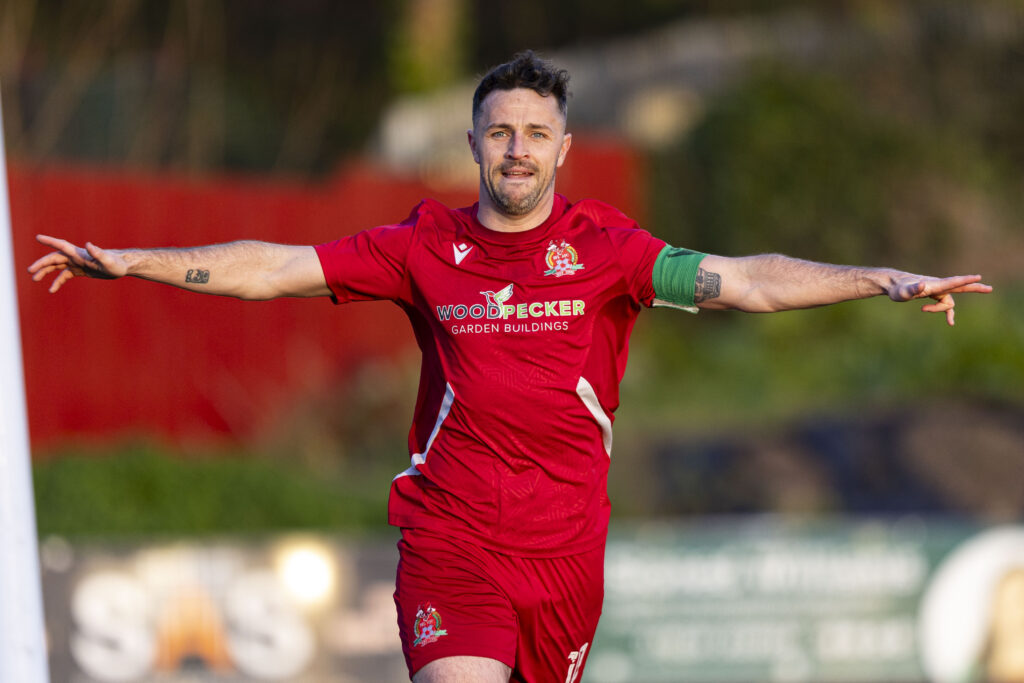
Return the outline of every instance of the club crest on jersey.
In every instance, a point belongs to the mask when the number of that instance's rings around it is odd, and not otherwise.
[[[439,612],[428,603],[425,607],[419,606],[414,624],[413,632],[416,637],[412,646],[425,646],[436,641],[441,637],[447,635],[447,631],[441,628],[442,620]]]
[[[549,243],[545,257],[545,261],[549,269],[542,274],[546,276],[551,275],[559,277],[573,274],[578,270],[583,269],[584,265],[578,263],[579,257],[578,253],[567,241],[561,240],[557,246],[554,240]]]

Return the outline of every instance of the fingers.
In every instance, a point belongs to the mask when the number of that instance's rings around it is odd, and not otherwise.
[[[66,240],[45,235],[37,234],[36,237],[37,241],[59,252],[72,259],[79,258],[79,251],[77,246]]]
[[[949,326],[955,326],[955,302],[951,294],[956,293],[990,293],[993,288],[986,284],[980,282],[981,275],[966,275],[939,279],[930,279],[923,281],[912,298],[932,297],[937,302],[922,307],[923,312],[945,313],[946,321]]]
[[[963,292],[974,293],[989,293],[993,291],[992,286],[980,283],[972,284],[956,288],[948,291],[951,293],[959,293]]]
[[[46,276],[55,271],[59,271],[58,276],[53,281],[49,289],[50,294],[56,292],[64,283],[76,275],[69,267],[66,262],[40,264],[45,259],[41,259],[29,267],[33,281],[38,282],[42,281]]]
[[[65,266],[69,263],[74,263],[81,266],[84,262],[77,247],[68,241],[38,234],[35,238],[41,243],[56,250],[36,260],[28,269],[30,273],[36,273],[43,269],[50,269],[54,266]]]
[[[48,291],[52,294],[57,292],[66,282],[74,277],[74,273],[69,270],[63,270],[53,281]]]
[[[964,275],[945,278],[937,278],[921,276],[909,276],[896,283],[896,287],[890,292],[890,298],[896,301],[906,301],[928,297],[939,299],[942,295],[957,293],[990,293],[993,288],[986,284],[980,282],[981,275]]]
[[[54,280],[49,288],[50,293],[56,292],[65,282],[73,277],[74,273],[69,268],[71,261],[67,255],[59,251],[55,251],[38,259],[28,267],[28,271],[32,276],[33,281],[40,282],[47,276],[56,271],[60,271],[58,276]],[[53,238],[47,238],[46,241],[39,240],[48,246],[55,247]]]
[[[92,266],[90,262],[91,254],[84,252],[71,242],[47,235],[37,234],[36,238],[38,242],[56,250],[38,259],[28,267],[28,271],[36,282],[42,281],[45,277],[54,272],[59,272],[49,287],[50,294],[56,292],[69,280],[78,275],[83,274],[85,268]]]
[[[952,296],[948,293],[936,297],[936,302],[922,307],[922,312],[937,313],[944,312],[946,315],[946,321],[949,326],[955,325],[955,302]]]
[[[982,275],[964,275],[938,279],[928,279],[923,281],[922,285],[916,297],[933,296],[945,293],[959,293],[963,292],[976,293],[988,293],[992,291],[992,287],[980,282]]]
[[[56,270],[62,270],[66,269],[66,265],[51,265],[29,272],[33,273],[32,277],[33,281],[38,282],[44,279],[46,275]]]
[[[57,249],[56,242],[61,241],[56,238],[46,235],[40,234],[36,234],[36,240],[42,244]]]
[[[44,275],[55,269],[66,267],[68,261],[67,257],[60,253],[54,252],[38,259],[34,263],[29,266],[28,271],[34,275],[33,279],[37,281]]]
[[[40,234],[36,236],[37,241],[54,249],[56,254],[62,255],[69,261],[83,268],[95,267],[96,262],[104,266],[109,259],[104,250],[90,242],[85,242],[85,247],[81,248],[69,241],[45,235]]]
[[[83,275],[95,278],[114,279],[127,275],[127,266],[117,250],[105,250],[88,241],[82,248],[68,241],[45,235],[36,235],[37,241],[55,250],[34,262],[28,269],[35,281],[39,281],[55,271],[61,271],[51,285],[50,292],[56,291],[72,277]]]

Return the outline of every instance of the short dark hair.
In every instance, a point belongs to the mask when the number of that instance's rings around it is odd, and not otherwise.
[[[550,62],[541,58],[531,49],[515,54],[511,61],[492,68],[481,80],[474,94],[473,100],[472,117],[475,125],[483,101],[493,90],[510,90],[518,88],[530,89],[542,96],[554,96],[563,116],[567,114],[568,87],[569,75],[568,71],[557,68]]]

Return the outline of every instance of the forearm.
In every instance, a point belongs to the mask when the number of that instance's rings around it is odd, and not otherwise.
[[[127,275],[171,285],[196,292],[234,297],[249,300],[263,300],[283,296],[312,296],[328,293],[321,276],[318,281],[309,266],[312,247],[283,245],[254,241],[239,241],[228,243],[186,248],[109,250],[124,259],[127,265]]]
[[[750,312],[772,312],[821,306],[851,300],[887,294],[895,278],[906,274],[893,269],[845,266],[811,262],[776,254],[766,254],[732,259],[709,256],[701,265],[704,272],[698,275],[706,281],[717,279],[718,295],[714,296],[714,287],[705,286],[708,295],[701,305],[708,308],[730,308]]]

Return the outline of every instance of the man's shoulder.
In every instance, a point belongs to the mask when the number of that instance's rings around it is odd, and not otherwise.
[[[433,198],[424,198],[413,208],[409,215],[400,225],[415,228],[419,230],[437,231],[442,233],[455,232],[461,232],[468,223],[472,221],[475,214],[475,206],[453,208]]]
[[[474,214],[474,206],[452,207],[439,200],[429,197],[420,200],[411,213],[410,217],[429,215],[456,218],[462,220],[466,220]]]
[[[637,222],[614,206],[601,200],[590,198],[584,198],[571,203],[567,208],[564,218],[573,219],[583,217],[593,222],[596,227],[605,229],[614,228],[639,229]]]
[[[637,259],[646,260],[650,253],[657,253],[666,243],[640,226],[636,221],[614,206],[603,201],[589,198],[574,202],[568,209],[564,217],[571,232],[590,233],[594,244],[603,244],[616,260],[625,262]]]

